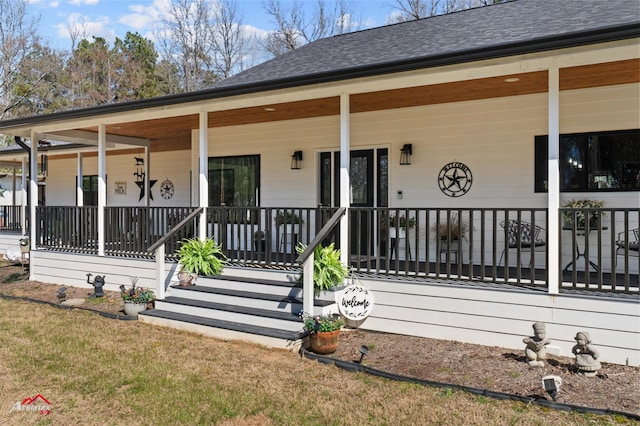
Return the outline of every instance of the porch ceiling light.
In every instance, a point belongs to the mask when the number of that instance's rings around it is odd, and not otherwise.
[[[412,144],[404,144],[402,148],[401,147],[400,165],[410,165],[411,163],[412,148]]]
[[[511,83],[518,82],[520,79],[516,77],[509,77],[511,78],[506,78],[504,81],[508,83]]]
[[[301,169],[301,164],[300,164],[303,158],[303,154],[302,151],[296,151],[292,154],[291,159],[291,169],[293,170],[297,170]]]

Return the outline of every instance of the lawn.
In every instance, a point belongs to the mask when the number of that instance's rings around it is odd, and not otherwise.
[[[628,421],[628,419],[563,412],[517,402],[493,400],[460,392],[392,381],[344,370],[303,358],[296,354],[238,342],[228,342],[135,322],[108,319],[86,311],[58,309],[47,305],[0,299],[0,425],[50,424],[115,425],[332,425],[501,424],[525,425],[546,424],[609,424]],[[16,402],[39,394],[51,403],[50,415],[45,416],[33,411],[9,412]]]

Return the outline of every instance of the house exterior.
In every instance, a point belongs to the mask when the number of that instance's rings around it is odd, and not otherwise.
[[[182,236],[212,237],[223,244],[236,272],[272,267],[299,272],[295,243],[310,244],[340,206],[348,209],[331,235],[359,281],[375,294],[376,306],[362,328],[518,348],[536,320],[546,322],[554,353],[570,356],[576,331],[588,330],[606,362],[640,365],[640,348],[637,233],[640,221],[640,13],[636,2],[520,0],[323,39],[245,71],[203,91],[0,122],[0,131],[19,137],[27,149],[4,149],[1,160],[30,166],[31,176],[37,176],[37,162],[27,159],[47,155],[46,207],[30,203],[19,228],[31,237],[31,278],[82,286],[87,272],[109,275],[105,289],[115,289],[135,274],[143,285],[156,287],[159,299],[174,297],[170,284],[177,267],[169,243],[160,253],[146,250],[180,223]],[[577,198],[603,201],[603,206],[567,210],[562,205]],[[15,244],[21,233],[7,229],[0,238],[0,248]],[[275,219],[282,212],[295,212],[302,220],[286,219],[284,226]],[[265,234],[264,246],[253,245],[257,230]],[[31,179],[28,190],[36,200],[37,182]],[[454,222],[465,224],[457,232],[446,226]],[[180,221],[194,213],[190,228]],[[306,289],[304,312],[311,311]]]

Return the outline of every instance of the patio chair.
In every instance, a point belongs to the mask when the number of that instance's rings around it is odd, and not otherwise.
[[[541,233],[544,233],[544,228],[536,225],[532,228],[532,226],[529,222],[514,220],[509,220],[508,222],[502,221],[499,226],[507,229],[507,246],[503,249],[498,267],[500,266],[507,249],[529,249],[546,246],[546,240],[541,238]],[[531,266],[532,260],[531,258],[530,261],[529,266]]]
[[[628,255],[630,256],[639,257],[640,235],[640,228],[637,228],[626,232],[620,232],[615,243],[617,247],[616,252],[615,266],[617,267],[617,256],[625,256],[626,250],[628,246]]]

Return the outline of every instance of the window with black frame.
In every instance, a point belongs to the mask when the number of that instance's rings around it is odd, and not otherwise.
[[[260,155],[251,155],[249,156],[211,157],[208,161],[209,195],[209,206],[259,206]]]
[[[619,131],[594,132],[560,135],[559,144],[560,192],[636,191],[640,191],[640,129]],[[548,192],[548,136],[535,136],[535,192]]]

